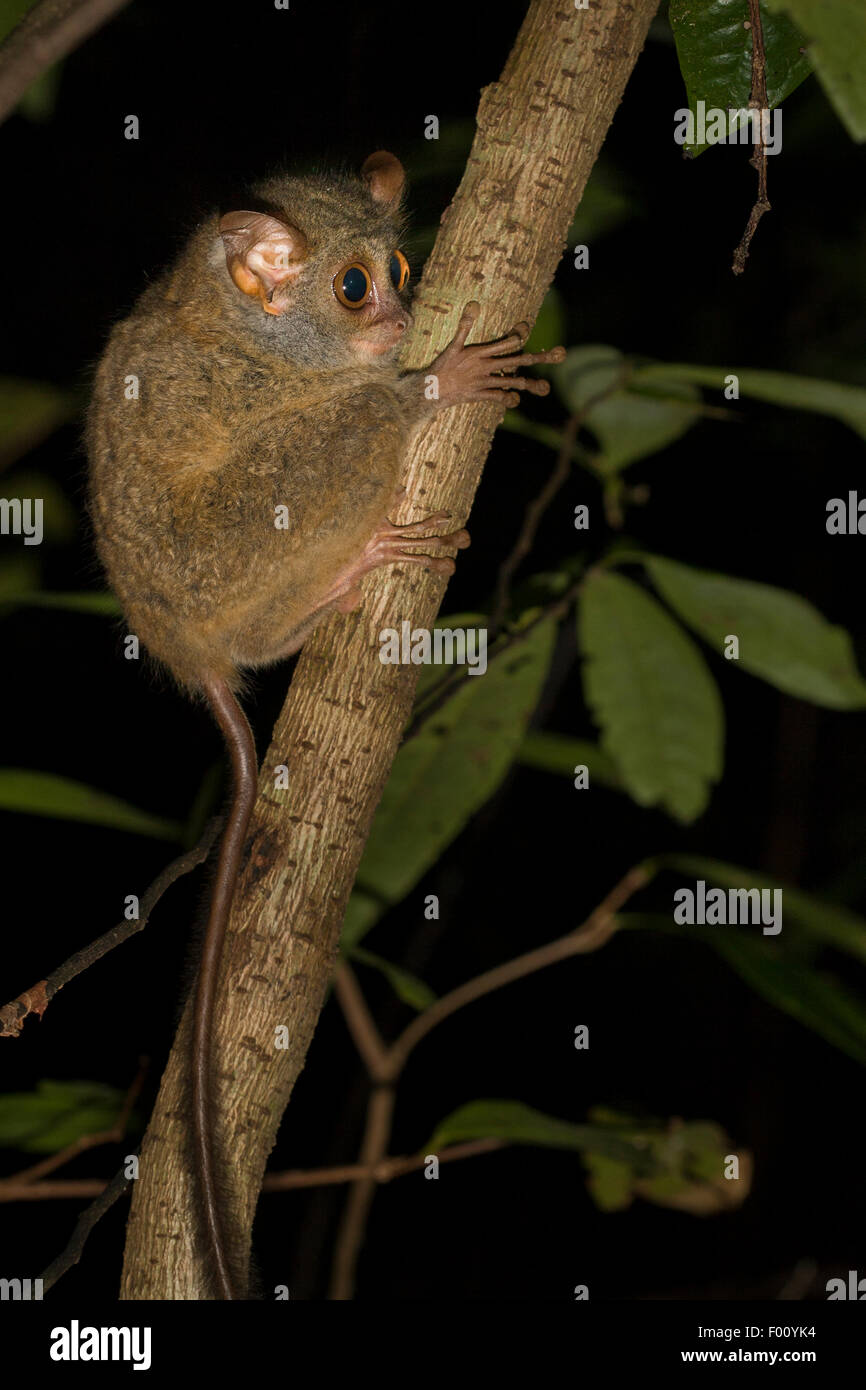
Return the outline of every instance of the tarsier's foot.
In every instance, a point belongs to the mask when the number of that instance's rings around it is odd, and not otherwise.
[[[456,567],[453,558],[445,553],[449,550],[466,548],[470,543],[468,531],[462,529],[443,535],[424,535],[430,527],[440,526],[451,518],[447,512],[439,512],[412,523],[397,525],[385,519],[365,546],[357,560],[341,572],[319,606],[333,605],[339,612],[348,612],[358,607],[362,600],[359,582],[364,575],[383,565],[397,562],[419,565],[434,573],[450,576]],[[397,499],[402,497],[404,489],[399,489]],[[414,549],[405,549],[410,544]]]
[[[527,322],[518,323],[504,338],[496,342],[466,345],[466,340],[480,313],[480,305],[473,301],[466,305],[452,341],[424,372],[425,377],[434,376],[438,379],[438,402],[442,407],[473,401],[494,402],[510,407],[519,404],[519,392],[524,390],[539,396],[548,394],[550,387],[546,380],[514,375],[518,369],[542,363],[558,363],[565,358],[565,349],[561,346],[539,353],[523,353],[519,351],[531,331]]]
[[[452,519],[448,512],[438,512],[412,524],[396,525],[387,520],[383,523],[365,548],[364,561],[369,569],[397,561],[419,564],[437,573],[452,574],[455,568],[454,560],[443,552],[450,550],[467,548],[470,543],[469,534],[464,528],[441,536],[423,534],[432,526],[440,526]],[[403,547],[408,543],[421,546],[421,550],[407,550]]]

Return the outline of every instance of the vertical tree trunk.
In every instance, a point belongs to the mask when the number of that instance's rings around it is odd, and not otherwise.
[[[260,774],[259,795],[227,940],[217,1007],[216,1131],[239,1286],[245,1288],[252,1220],[268,1154],[312,1037],[335,960],[340,926],[367,834],[411,707],[417,670],[380,664],[378,635],[383,627],[431,627],[445,587],[433,576],[391,568],[368,577],[361,611],[328,619],[303,650]],[[500,80],[483,90],[472,152],[420,285],[405,366],[422,367],[448,342],[464,303],[475,298],[483,304],[475,339],[498,337],[520,319],[534,320],[563,250],[566,232],[656,10],[658,0],[591,0],[588,9],[576,9],[571,0],[533,0]],[[191,1171],[188,1092],[190,1008],[180,1025],[142,1151],[129,1224],[121,1297],[145,1299],[212,1298]],[[444,412],[416,438],[408,454],[403,521],[447,509],[458,526],[466,520],[500,411],[497,406],[471,405]],[[275,791],[275,767],[288,766],[289,790]],[[278,1029],[287,1029],[288,1048],[278,1047]]]

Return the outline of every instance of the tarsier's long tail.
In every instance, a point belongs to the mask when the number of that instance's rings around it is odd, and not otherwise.
[[[257,767],[255,745],[248,721],[227,682],[221,677],[209,675],[202,678],[204,692],[226,742],[232,769],[232,795],[229,815],[220,843],[195,997],[192,1054],[192,1093],[195,1159],[208,1241],[221,1297],[233,1300],[236,1296],[227,1252],[225,1224],[218,1199],[215,1177],[212,1033],[214,1006],[225,935],[241,856],[257,792]]]

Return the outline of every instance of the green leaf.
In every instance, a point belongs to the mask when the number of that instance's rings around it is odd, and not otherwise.
[[[633,381],[637,384],[653,385],[671,380],[691,382],[723,392],[727,378],[736,375],[741,393],[782,407],[824,414],[837,418],[866,440],[866,389],[846,384],[770,371],[686,364],[653,363],[635,367]]]
[[[633,1173],[630,1164],[596,1154],[587,1154],[585,1160],[589,1175],[587,1181],[587,1186],[595,1204],[601,1211],[610,1212],[627,1209],[632,1203],[634,1194],[633,1189]]]
[[[523,351],[532,352],[544,351],[562,344],[566,335],[566,315],[562,299],[555,288],[550,288],[545,298]]]
[[[609,1126],[574,1124],[542,1113],[521,1102],[505,1099],[490,1099],[470,1102],[461,1106],[438,1124],[427,1148],[433,1152],[446,1146],[482,1138],[496,1138],[512,1143],[578,1151],[589,1148],[622,1161],[642,1161],[639,1149]]]
[[[661,557],[645,557],[641,560],[657,589],[681,618],[721,656],[727,635],[739,637],[739,665],[783,691],[827,708],[852,709],[866,706],[866,683],[857,670],[850,638],[844,630],[830,625],[811,604],[797,595],[766,585],[696,569]]]
[[[631,796],[642,806],[660,805],[681,822],[691,822],[707,807],[711,785],[721,777],[725,720],[717,688],[697,648],[664,609],[637,585],[617,574],[596,571],[587,576],[578,613],[578,640],[585,659],[584,678],[587,701],[602,732],[601,747],[613,759]]]
[[[639,1120],[595,1107],[589,1112],[590,1121],[628,1134],[644,1157],[640,1167],[592,1152],[583,1155],[589,1173],[588,1188],[601,1210],[623,1210],[637,1195],[657,1204],[698,1215],[708,1215],[740,1205],[748,1194],[751,1165],[749,1154],[740,1153],[741,1180],[734,1184],[724,1178],[725,1161],[733,1146],[722,1128],[713,1122],[670,1119],[665,1126],[657,1121]]]
[[[612,475],[639,459],[657,452],[684,435],[700,416],[702,408],[699,393],[689,384],[668,380],[662,391],[634,390],[627,382],[631,375],[630,363],[617,350],[600,346],[588,346],[568,351],[565,360],[553,368],[551,374],[556,389],[571,413],[584,412],[583,424],[597,439],[600,451],[592,460],[593,467],[603,475]]]
[[[518,760],[524,765],[566,777],[573,778],[575,767],[583,765],[588,768],[590,787],[595,783],[622,790],[622,779],[613,759],[595,742],[544,731],[533,731],[526,736],[518,754]]]
[[[203,774],[186,818],[183,835],[184,846],[191,849],[198,843],[210,818],[218,812],[220,799],[225,781],[225,766],[222,759],[211,764]]]
[[[721,1127],[706,1121],[642,1121],[596,1108],[590,1112],[591,1124],[570,1124],[512,1100],[478,1100],[461,1106],[438,1125],[425,1150],[433,1153],[449,1145],[492,1137],[509,1143],[578,1151],[588,1171],[588,1189],[603,1210],[619,1210],[629,1205],[634,1195],[701,1216],[740,1204],[748,1192],[748,1180],[734,1185],[723,1179],[723,1160],[733,1147]]]
[[[55,1153],[85,1136],[111,1129],[117,1123],[124,1099],[122,1092],[101,1083],[69,1081],[40,1081],[34,1092],[0,1094],[0,1146],[35,1153]]]
[[[40,561],[31,548],[23,549],[6,556],[0,562],[0,606],[8,609],[23,601],[21,597],[38,584],[41,571]]]
[[[351,947],[347,953],[350,958],[377,970],[385,976],[398,998],[419,1013],[424,1011],[436,1002],[437,996],[423,980],[391,962],[360,947]]]
[[[462,673],[465,678],[473,681],[480,678],[476,676],[468,677],[468,667],[462,667],[451,664],[439,664],[432,662],[420,665],[415,701],[416,712],[423,705],[425,698],[445,680],[454,675]],[[466,611],[437,617],[433,631],[452,630],[465,630],[473,629],[486,631],[490,619],[487,613]]]
[[[658,856],[655,861],[657,866],[676,870],[727,888],[754,887],[771,890],[781,889],[785,933],[791,927],[818,942],[846,952],[866,964],[866,920],[846,908],[787,885],[759,871],[700,856],[673,854]]]
[[[594,167],[567,235],[566,258],[576,245],[588,245],[601,239],[604,235],[631,220],[636,214],[634,199],[623,191],[623,178],[620,171],[599,160]]]
[[[866,1005],[841,982],[786,953],[780,939],[769,940],[760,935],[749,935],[746,931],[724,926],[679,925],[659,914],[619,914],[618,923],[622,929],[648,928],[699,942],[712,948],[758,993],[776,1008],[793,1018],[860,1063],[866,1066]]]
[[[183,827],[175,822],[154,816],[99,790],[63,777],[39,771],[6,768],[0,770],[0,810],[100,825],[166,840],[177,841],[183,839]]]
[[[31,590],[20,593],[14,601],[20,606],[32,606],[91,614],[97,616],[105,616],[114,617],[122,614],[120,603],[110,591],[99,592],[51,591]]]
[[[751,93],[752,36],[747,24],[749,19],[748,0],[676,0],[670,0],[669,15],[690,110],[695,113],[697,100],[703,100],[708,108],[743,110],[747,108]],[[800,52],[806,42],[794,25],[783,16],[769,14],[762,5],[762,27],[767,63],[766,74],[769,109],[778,105],[810,74],[810,58]],[[693,154],[700,154],[708,145],[685,146]]]
[[[38,0],[0,0],[0,41],[4,40],[21,21],[24,17],[36,4]]]
[[[513,409],[507,411],[498,429],[524,436],[558,453],[562,442],[562,430],[542,422],[531,419],[520,411]],[[580,460],[583,456],[583,450],[576,443],[571,455],[573,459]]]
[[[0,377],[0,418],[3,422],[0,438],[0,461],[5,466],[22,456],[55,431],[59,426],[75,416],[78,406],[75,395],[46,383],[9,377]]]
[[[452,696],[398,752],[366,846],[358,876],[359,888],[392,904],[403,898],[501,783],[515,757],[540,694],[551,658],[556,624],[547,619],[531,630],[525,638],[491,661],[485,675],[468,676]]]
[[[356,887],[350,896],[340,936],[340,945],[343,950],[349,952],[355,947],[355,943],[361,940],[375,924],[388,906],[382,899],[364,892]]]
[[[852,138],[858,141],[866,140],[866,11],[861,0],[763,0],[769,9],[777,13],[786,12],[809,40],[808,56],[831,104]]]
[[[53,115],[56,104],[63,62],[57,62],[39,75],[23,95],[18,105],[18,111],[32,121],[39,123],[46,122]]]
[[[57,93],[62,62],[57,62],[39,74],[27,89],[16,108],[22,114],[35,121],[45,121],[53,112]],[[0,0],[0,42],[4,39],[20,22],[29,11],[35,7],[36,0]]]
[[[712,946],[741,976],[746,982],[769,1002],[862,1064],[866,1066],[866,1005],[832,977],[782,954],[783,948],[760,937],[749,936],[739,931],[696,927],[685,929]]]
[[[463,174],[476,132],[475,123],[471,118],[449,120],[441,123],[436,139],[422,140],[413,143],[411,157],[407,162],[407,175],[411,185],[432,179],[439,181],[447,177],[455,188]]]

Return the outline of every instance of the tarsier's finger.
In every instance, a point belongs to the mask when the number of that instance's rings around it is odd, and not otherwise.
[[[541,379],[509,376],[503,378],[502,387],[520,391],[526,391],[531,394],[543,396],[549,393],[550,387],[548,381]]]
[[[459,549],[467,548],[470,543],[469,533],[464,529],[443,536],[401,537],[400,546],[400,553],[416,555],[422,552],[415,550],[405,552],[402,548],[403,544],[415,544],[426,547],[430,551],[435,552],[454,548]]]
[[[464,529],[452,533],[443,539],[448,545],[458,549],[464,549],[469,547],[471,543],[471,539],[469,533]]]
[[[419,565],[431,572],[449,576],[455,572],[456,566],[454,560],[449,557],[432,557],[428,555],[410,552],[400,552],[393,556],[393,563],[405,564],[409,563]]]
[[[424,534],[429,528],[451,520],[451,513],[441,511],[430,515],[418,521],[404,524],[388,523],[392,528],[392,532],[395,537],[409,539],[416,536],[421,539],[425,538]]]
[[[520,397],[518,391],[501,389],[491,387],[479,389],[466,398],[467,400],[488,403],[493,402],[511,409],[520,403]]]
[[[565,359],[565,349],[561,347],[535,353],[525,353],[510,357],[497,357],[497,370],[512,371],[518,368],[543,363],[558,363]]]
[[[503,338],[498,341],[479,345],[472,345],[478,347],[479,355],[491,357],[514,351],[520,348],[529,336],[530,329],[528,324],[524,322],[517,325]]]
[[[481,307],[477,301],[470,301],[465,306],[450,347],[464,348],[466,340],[480,313]]]

